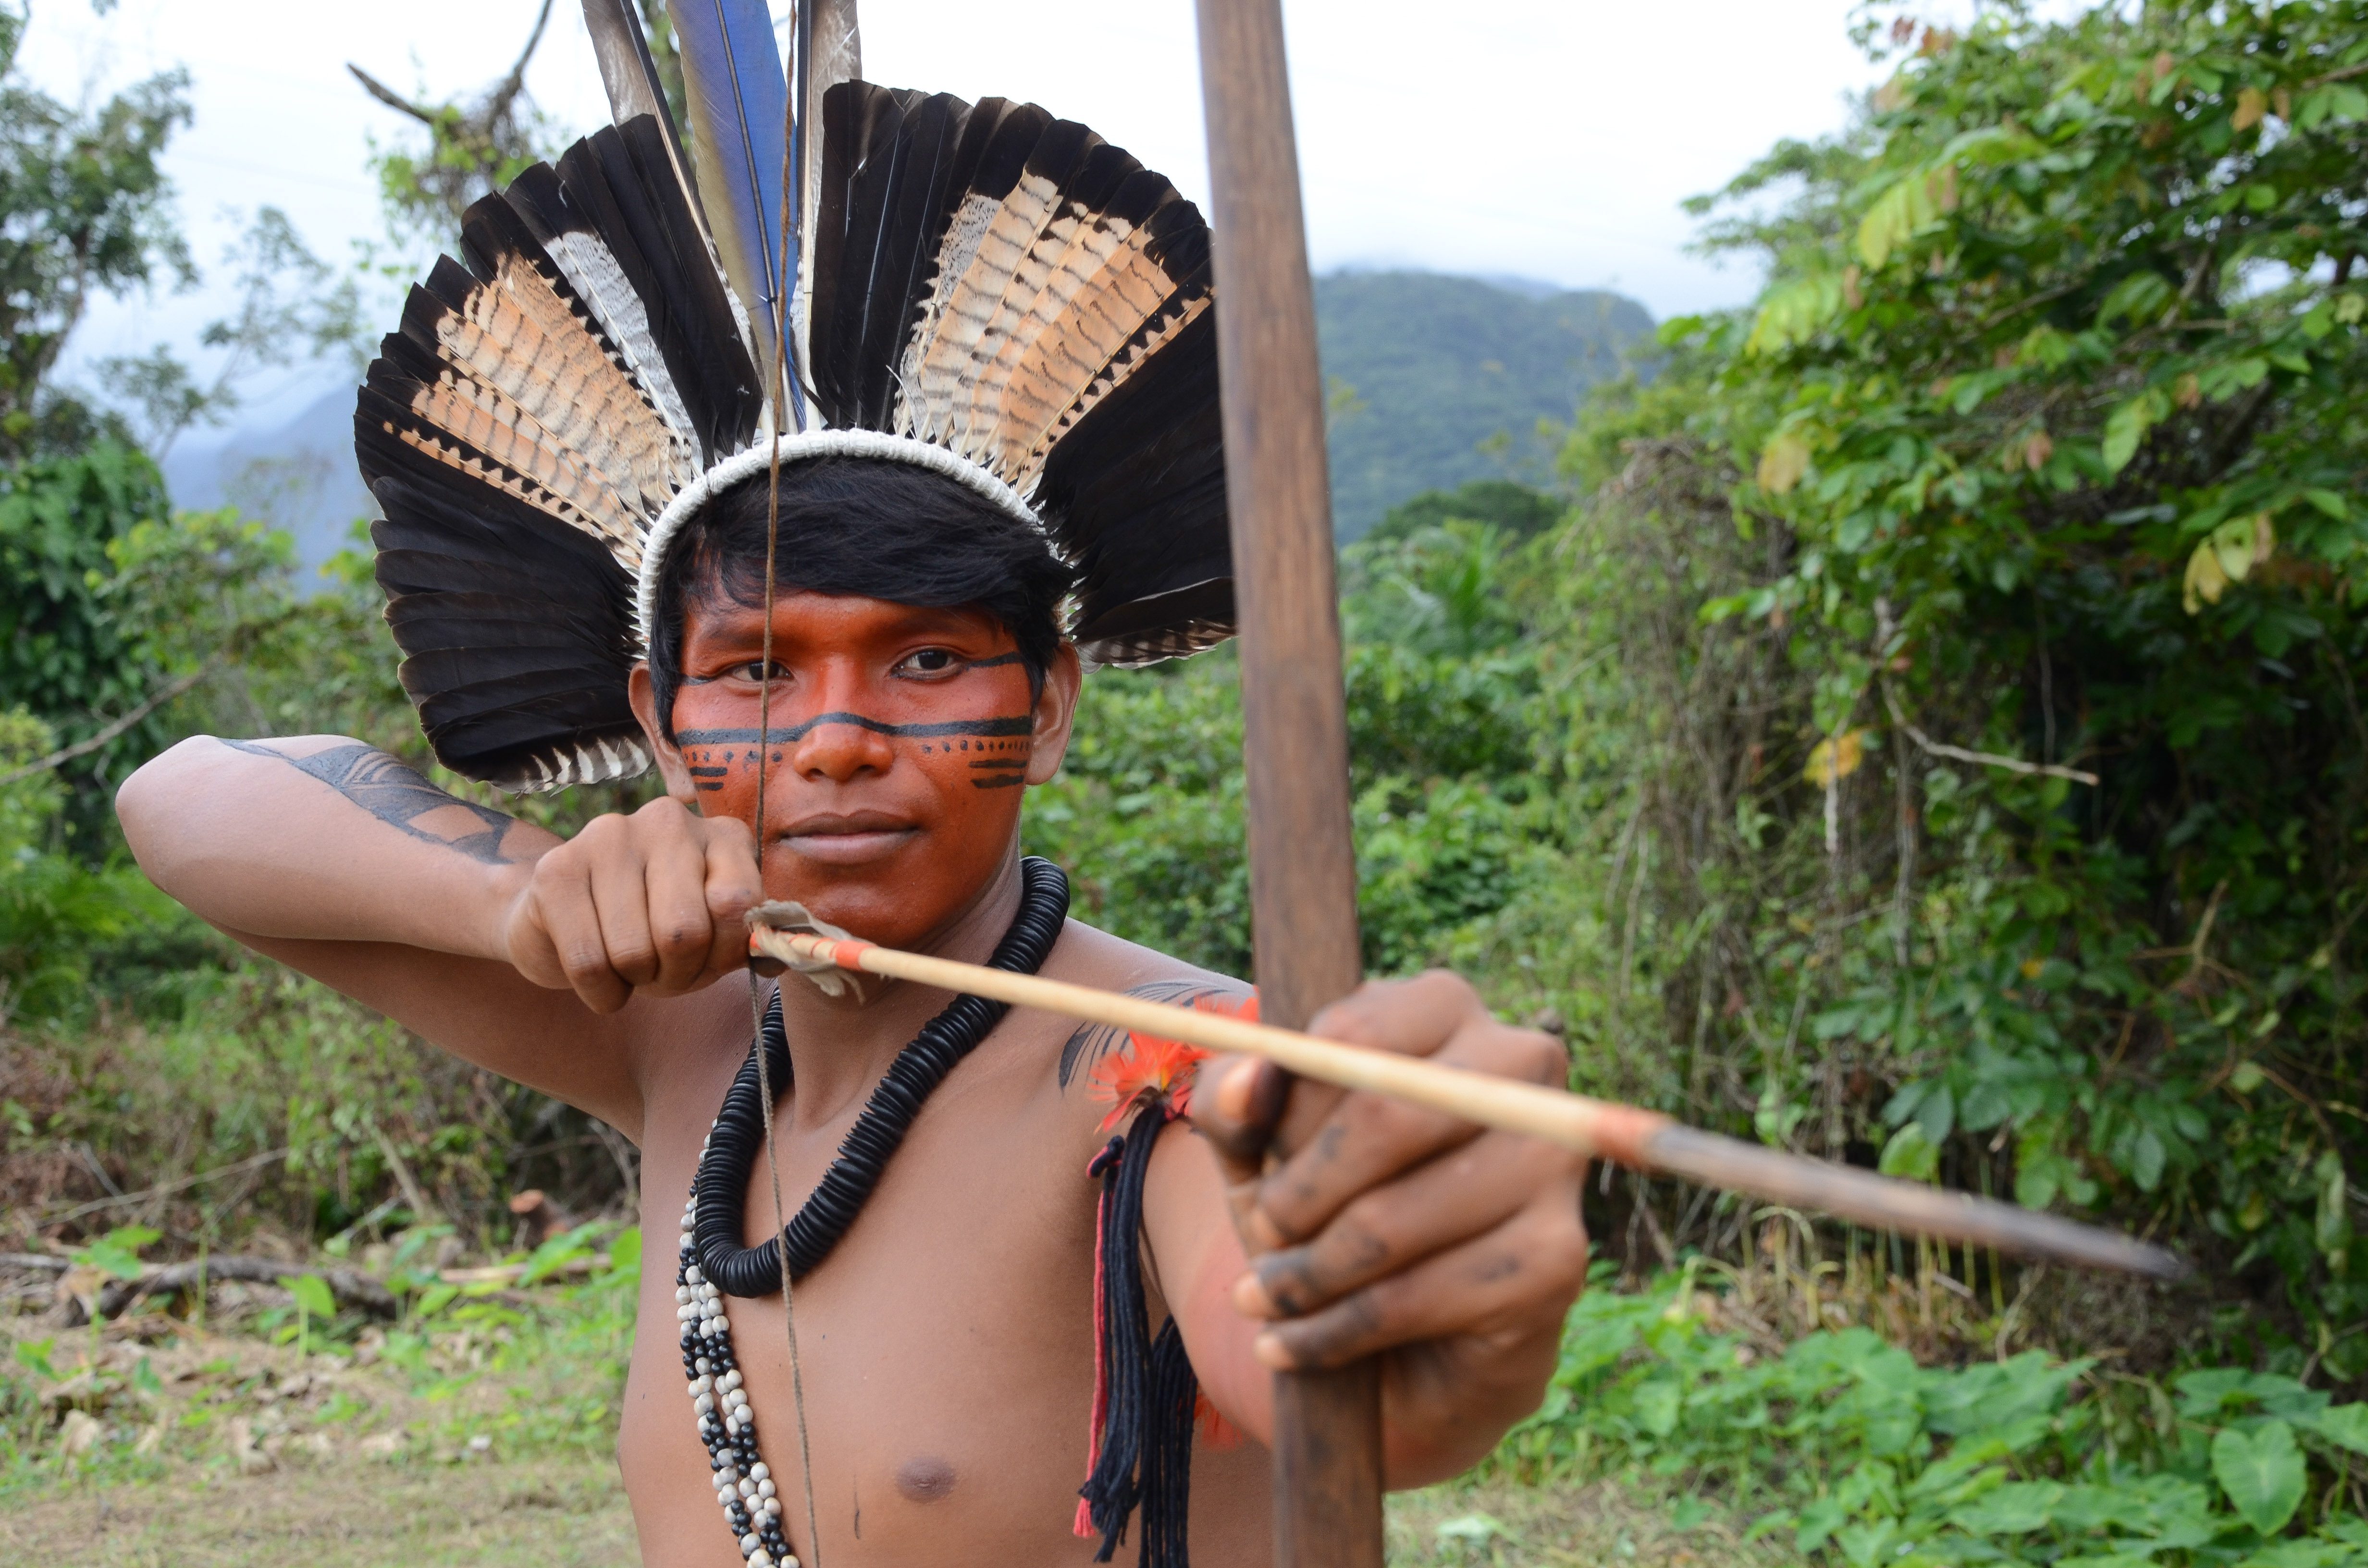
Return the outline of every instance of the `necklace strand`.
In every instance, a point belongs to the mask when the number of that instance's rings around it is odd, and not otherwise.
[[[703,1143],[680,1224],[676,1298],[687,1387],[723,1511],[749,1568],[801,1568],[784,1533],[778,1485],[757,1446],[754,1414],[733,1342],[725,1299],[768,1296],[776,1280],[788,1312],[790,1283],[820,1263],[851,1224],[926,1099],[955,1065],[986,1037],[1008,1008],[973,997],[957,997],[901,1052],[795,1220],[758,1248],[738,1247],[757,1142],[773,1155],[771,1090],[792,1082],[779,992],[761,1017],[753,1046]],[[990,962],[1020,973],[1039,971],[1062,929],[1069,897],[1066,877],[1048,860],[1023,859],[1021,907]],[[789,1344],[811,1537],[812,1465],[806,1441],[802,1382],[792,1326]],[[781,1211],[777,1171],[773,1179],[776,1225]]]

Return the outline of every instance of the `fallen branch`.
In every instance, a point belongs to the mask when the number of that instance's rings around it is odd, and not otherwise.
[[[441,1270],[437,1277],[442,1283],[461,1286],[509,1282],[522,1278],[530,1266],[527,1262]],[[569,1258],[547,1270],[541,1278],[547,1278],[560,1276],[586,1274],[609,1268],[612,1259],[604,1253]]]
[[[74,1267],[74,1260],[64,1256],[47,1254],[0,1253],[0,1272],[33,1273],[55,1275],[63,1273]]]
[[[378,1318],[392,1319],[399,1315],[399,1304],[393,1293],[379,1280],[346,1267],[309,1267],[271,1259],[239,1256],[222,1256],[180,1263],[143,1273],[136,1281],[109,1280],[102,1287],[96,1303],[96,1316],[102,1319],[117,1316],[145,1296],[179,1294],[223,1281],[276,1285],[289,1277],[308,1274],[318,1275],[339,1303]]]

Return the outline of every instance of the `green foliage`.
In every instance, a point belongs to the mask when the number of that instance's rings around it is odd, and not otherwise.
[[[2177,1],[2045,20],[2021,5],[1987,7],[1962,37],[1902,23],[1886,35],[1897,73],[1848,136],[1780,148],[1732,187],[1711,244],[1764,255],[1772,280],[1752,311],[1665,328],[1669,361],[1653,385],[1618,387],[1588,411],[1565,456],[1586,506],[1557,538],[1551,608],[1528,610],[1546,694],[1564,715],[1565,889],[1534,883],[1498,927],[1536,956],[1537,992],[1571,1017],[1583,1075],[1762,1138],[1989,1190],[2153,1218],[2216,1261],[2219,1277],[2282,1301],[2228,1345],[2348,1381],[2368,1373],[2368,1256],[2352,1242],[2349,1175],[2360,1160],[2362,783],[2368,764],[2354,675],[2368,646],[2362,581],[2363,212],[2368,212],[2368,11],[2354,2],[2228,7]]]
[[[129,866],[91,867],[55,849],[64,793],[53,773],[40,772],[0,784],[0,1021],[30,1022],[73,1017],[88,1008],[94,969],[134,934],[188,927],[195,923]],[[10,774],[53,751],[53,733],[42,722],[20,709],[0,713],[0,778]]]
[[[1452,490],[1429,490],[1390,509],[1362,538],[1361,543],[1400,539],[1457,520],[1490,524],[1513,540],[1527,540],[1562,519],[1569,508],[1565,500],[1508,480],[1473,480]]]
[[[1416,969],[1470,949],[1488,917],[1545,865],[1535,842],[1545,803],[1530,775],[1536,684],[1533,657],[1515,643],[1520,628],[1504,606],[1521,568],[1491,527],[1459,524],[1351,550],[1344,619],[1353,632],[1346,665],[1364,944],[1368,965],[1380,973]],[[1063,775],[1030,794],[1026,827],[1029,847],[1062,862],[1076,881],[1080,913],[1121,935],[1227,973],[1250,973],[1247,875],[1244,860],[1237,665],[1222,652],[1178,667],[1099,672],[1088,680]]]
[[[162,1239],[162,1233],[146,1225],[120,1226],[76,1251],[78,1260],[122,1280],[136,1280],[143,1271],[138,1252]]]
[[[233,313],[207,324],[199,341],[221,358],[202,382],[168,346],[159,344],[146,355],[108,357],[97,366],[100,380],[118,403],[135,410],[142,445],[160,460],[188,426],[223,424],[242,404],[242,383],[256,372],[347,349],[359,366],[364,344],[359,290],[352,277],[339,278],[308,248],[288,216],[277,207],[258,208],[245,233],[227,248],[223,261],[232,273],[237,306]]]
[[[2038,1351],[1959,1368],[1924,1368],[1864,1328],[1816,1331],[1768,1356],[1713,1326],[1718,1302],[1698,1291],[1691,1267],[1636,1296],[1592,1291],[1575,1309],[1547,1404],[1507,1440],[1498,1460],[1517,1469],[1571,1466],[1587,1474],[1646,1474],[1758,1514],[1752,1535],[1783,1532],[1800,1551],[1848,1568],[1899,1563],[2248,1564],[2260,1568],[2355,1562],[2368,1557],[2368,1529],[2346,1503],[2358,1481],[2368,1404],[2341,1404],[2290,1378],[2225,1369],[2190,1372],[2163,1386],[2112,1375],[2089,1360],[2060,1361]]]
[[[33,459],[0,474],[0,706],[24,708],[52,725],[70,742],[84,739],[113,716],[132,710],[165,676],[160,662],[144,643],[145,629],[108,589],[114,571],[108,550],[142,522],[161,519],[167,510],[161,480],[147,456],[114,441],[100,441],[77,453]],[[87,789],[124,773],[162,745],[168,733],[160,720],[137,724],[74,771]]]
[[[537,160],[554,160],[561,150],[554,125],[524,90],[524,74],[548,27],[553,6],[545,0],[519,56],[507,73],[470,99],[403,94],[359,67],[349,67],[365,90],[382,103],[411,119],[426,136],[426,142],[381,146],[373,137],[369,166],[379,181],[382,210],[397,248],[450,245],[470,204],[507,184]],[[655,28],[653,48],[672,85],[679,86],[679,67],[672,49],[670,27]],[[410,266],[397,257],[384,263],[391,276],[407,273]]]

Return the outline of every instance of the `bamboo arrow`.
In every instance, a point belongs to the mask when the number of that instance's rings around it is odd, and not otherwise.
[[[1304,1034],[1226,1015],[841,938],[761,926],[750,934],[751,953],[798,968],[835,967],[956,991],[1218,1051],[1258,1056],[1304,1077],[1347,1089],[1383,1094],[1483,1126],[1525,1134],[1644,1173],[1667,1176],[1885,1230],[1985,1245],[2017,1256],[2176,1280],[2189,1270],[2176,1255],[2110,1230],[1701,1131],[1650,1110]]]

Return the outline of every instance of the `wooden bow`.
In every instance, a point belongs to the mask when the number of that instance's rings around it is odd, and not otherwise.
[[[1255,975],[1265,1021],[1295,1029],[1361,981],[1344,693],[1321,383],[1279,0],[1196,0],[1212,189],[1212,222],[1232,551],[1239,639]],[[1281,1568],[1382,1568],[1382,1460],[1378,1363],[1369,1360],[1334,1371],[1276,1374],[1274,1492],[1276,1560]]]

